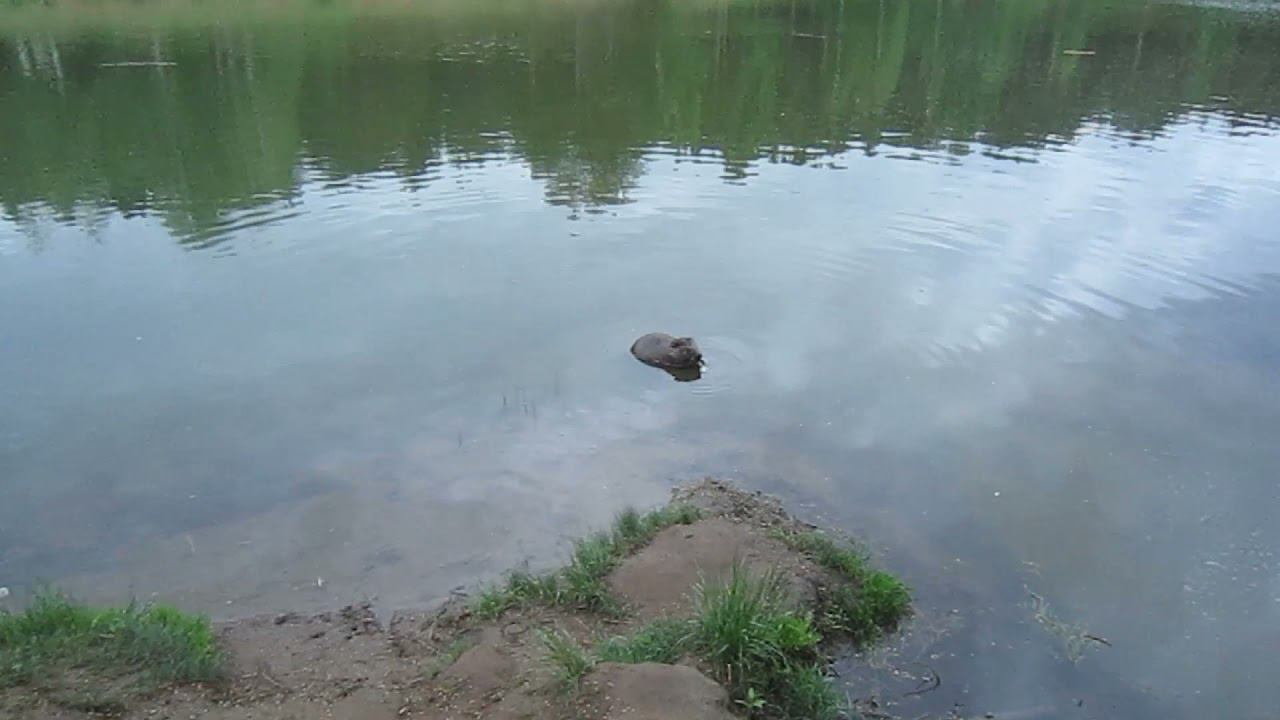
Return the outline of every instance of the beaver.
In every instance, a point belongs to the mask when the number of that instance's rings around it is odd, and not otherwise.
[[[631,347],[631,352],[637,359],[646,364],[668,370],[679,369],[699,369],[703,363],[702,355],[695,341],[688,337],[676,337],[663,333],[651,333],[638,338]]]

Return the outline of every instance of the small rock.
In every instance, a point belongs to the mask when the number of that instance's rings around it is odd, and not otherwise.
[[[517,637],[525,632],[526,629],[521,625],[517,623],[512,623],[505,626],[502,631],[503,635],[508,638],[512,638]]]
[[[275,617],[273,621],[275,625],[282,625],[294,619],[297,616],[293,613],[284,613]]]

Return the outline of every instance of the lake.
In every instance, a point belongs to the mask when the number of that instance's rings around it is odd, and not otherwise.
[[[548,568],[564,560],[570,541],[629,505],[657,505],[675,484],[711,474],[778,495],[805,518],[847,531],[914,587],[918,615],[905,635],[846,668],[846,689],[905,717],[1273,719],[1280,607],[1280,15],[1268,2],[815,0],[811,2],[628,0],[210,3],[11,3],[0,11],[0,578],[18,597],[48,581],[96,601],[161,598],[223,618],[373,600],[382,611],[429,604],[516,567]],[[709,364],[700,382],[678,383],[627,354],[633,338],[653,330],[696,336]]]

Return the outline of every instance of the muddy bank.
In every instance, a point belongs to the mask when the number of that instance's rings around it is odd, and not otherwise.
[[[311,616],[289,614],[232,622],[219,627],[219,642],[227,657],[225,680],[210,685],[175,688],[133,703],[117,715],[127,718],[254,720],[530,719],[617,720],[726,720],[730,718],[836,717],[829,683],[824,678],[827,656],[892,631],[908,609],[905,587],[786,513],[776,501],[711,479],[675,491],[667,509],[621,516],[612,530],[580,541],[569,567],[545,577],[515,573],[501,584],[449,602],[434,611],[398,612],[384,626],[367,605]],[[752,656],[750,648],[726,660],[721,645],[739,640],[718,613],[764,597],[766,589],[782,600],[776,608],[761,600],[758,624],[777,624],[775,655]],[[0,714],[25,720],[88,718],[91,713],[25,690],[0,692]]]

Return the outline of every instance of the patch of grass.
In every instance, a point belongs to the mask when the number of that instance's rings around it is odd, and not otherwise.
[[[695,628],[690,620],[664,619],[649,624],[630,637],[613,637],[601,644],[597,650],[598,657],[603,661],[635,664],[649,662],[673,664],[691,651]]]
[[[816,650],[822,639],[809,614],[793,609],[785,577],[775,571],[754,577],[741,565],[736,563],[725,583],[701,583],[695,590],[695,616],[689,620],[669,619],[654,621],[629,637],[614,637],[601,644],[595,653],[601,661],[629,663],[657,662],[673,663],[690,654],[702,660],[728,689],[733,702],[747,717],[772,720],[833,720],[839,717],[843,706],[827,678],[827,663]]]
[[[859,585],[845,584],[823,589],[819,596],[822,607],[823,624],[829,631],[843,633],[859,645],[873,642],[895,628],[910,610],[910,594],[903,583],[884,571],[873,571]]]
[[[779,537],[794,549],[804,553],[837,575],[843,582],[834,586],[821,589],[819,600],[822,609],[819,623],[826,631],[844,634],[858,644],[870,643],[896,628],[910,612],[911,598],[909,588],[892,574],[873,568],[865,554],[843,545],[819,532],[780,533]]]
[[[645,536],[645,523],[640,513],[633,508],[628,508],[618,515],[614,522],[611,535],[614,543],[621,546],[638,542]]]
[[[565,603],[577,607],[609,614],[617,614],[620,608],[616,600],[611,595],[604,579],[626,554],[609,534],[598,533],[576,541],[570,564],[562,572],[566,588]]]
[[[687,654],[696,656],[706,663],[726,686],[734,703],[749,717],[785,720],[832,720],[839,716],[840,704],[825,675],[825,662],[815,650],[821,639],[809,616],[791,608],[785,577],[775,571],[753,578],[742,565],[736,563],[725,583],[701,583],[695,590],[695,616],[688,620],[666,619],[653,622],[630,637],[611,638],[599,647],[596,654],[604,661],[631,663],[652,662],[675,663]]]
[[[793,720],[833,720],[841,716],[843,708],[840,698],[832,686],[824,665],[817,663],[788,663],[780,668],[770,680],[769,686],[772,691],[772,701],[771,716]]]
[[[642,515],[633,509],[624,510],[615,520],[610,536],[610,540],[616,552],[620,552],[624,555],[648,543],[660,531],[670,526],[695,522],[701,517],[701,512],[695,507],[687,505],[672,505],[649,512]]]
[[[549,659],[557,668],[561,681],[566,685],[576,685],[580,680],[595,664],[596,660],[592,657],[569,636],[559,631],[555,632],[540,632],[539,636],[548,652]]]
[[[767,634],[781,651],[789,655],[811,652],[822,639],[820,634],[813,626],[812,618],[807,615],[788,614],[775,615],[771,624],[767,628]]]
[[[526,572],[517,572],[508,576],[507,587],[508,593],[518,598],[548,602],[554,602],[560,595],[562,591],[557,576],[553,575],[536,576]]]
[[[516,605],[516,599],[505,592],[504,588],[495,586],[482,589],[480,593],[471,605],[472,612],[484,619],[494,619],[507,609]]]
[[[656,534],[667,527],[694,522],[701,517],[700,510],[691,506],[673,505],[642,514],[632,509],[620,513],[609,531],[596,533],[575,542],[570,564],[558,572],[540,576],[522,572],[509,575],[505,584],[482,590],[471,609],[482,618],[493,619],[509,608],[537,604],[573,607],[616,616],[621,613],[621,606],[608,590],[605,578],[625,557],[652,540]]]
[[[910,611],[911,598],[909,589],[902,581],[887,572],[876,570],[865,576],[860,590],[864,614],[876,625],[883,629],[890,629],[896,626]]]
[[[516,571],[508,575],[505,584],[483,589],[472,605],[472,611],[481,618],[494,619],[510,608],[534,604],[556,605],[561,601],[563,593],[559,576],[555,574],[536,575],[523,571]]]
[[[167,683],[203,682],[218,679],[223,672],[223,658],[208,620],[161,605],[102,609],[84,606],[57,592],[41,592],[24,612],[0,614],[0,689],[23,686],[46,692],[54,700],[85,709],[118,709],[129,695],[149,692]]]
[[[774,656],[784,654],[777,640],[777,627],[786,612],[787,591],[784,577],[775,571],[758,578],[751,578],[744,566],[734,563],[728,582],[721,584],[700,583],[695,589],[695,611],[698,643],[708,660],[721,667],[736,669],[736,674],[742,678],[750,675],[754,665],[771,662]]]
[[[731,698],[752,717],[815,720],[830,720],[839,716],[840,702],[826,679],[825,664],[816,651],[821,638],[809,616],[792,609],[784,576],[773,571],[753,578],[741,564],[735,564],[727,581],[722,584],[699,584],[695,596],[695,644],[700,654],[715,670],[729,690]]]
[[[835,541],[826,535],[818,532],[798,532],[794,533],[780,532],[777,536],[793,549],[805,553],[825,567],[851,580],[859,580],[871,569],[866,555]]]

